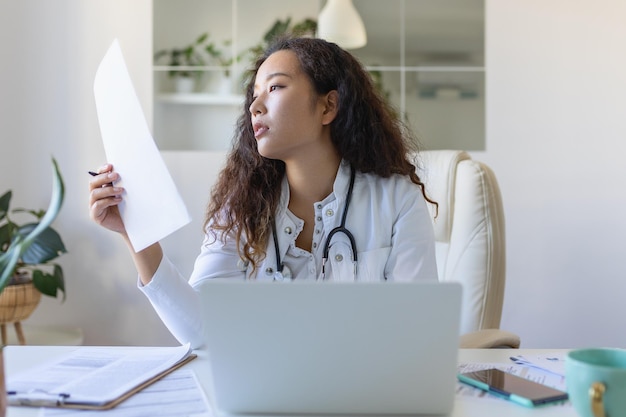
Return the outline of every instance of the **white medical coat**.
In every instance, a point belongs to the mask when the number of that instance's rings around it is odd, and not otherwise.
[[[350,242],[343,233],[335,234],[331,242],[324,278],[328,280],[355,281],[392,281],[437,280],[434,233],[430,214],[420,188],[405,176],[395,175],[389,178],[357,172],[352,198],[346,220],[346,227],[355,237],[358,261],[355,268]],[[191,342],[194,347],[202,346],[203,341],[201,294],[210,280],[218,278],[273,280],[277,266],[274,242],[269,240],[265,258],[254,271],[239,258],[234,237],[224,243],[207,234],[195,263],[193,273],[187,282],[165,255],[150,283],[139,287],[149,299],[155,309],[172,334],[182,343]],[[304,223],[288,210],[289,190],[287,179],[283,180],[281,197],[276,214],[276,226],[281,261],[288,267],[295,279],[320,280],[323,247],[330,231],[340,225],[350,178],[350,165],[342,160],[334,183],[333,192],[322,201],[315,204],[315,225],[311,253],[296,247],[295,241]]]

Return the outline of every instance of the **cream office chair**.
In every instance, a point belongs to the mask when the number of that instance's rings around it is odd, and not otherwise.
[[[517,335],[499,329],[503,302],[505,279],[505,229],[503,207],[499,188],[493,171],[484,164],[474,160],[465,151],[449,150],[420,152],[418,162],[418,174],[425,184],[428,195],[439,204],[437,217],[433,219],[435,234],[439,281],[459,281],[463,287],[463,299],[461,325],[461,348],[519,347],[520,339]],[[435,208],[431,206],[433,216]]]

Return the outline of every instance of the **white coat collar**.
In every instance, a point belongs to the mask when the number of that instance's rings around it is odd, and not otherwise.
[[[342,159],[333,185],[333,193],[339,205],[344,203],[349,186],[351,172],[350,163],[344,159]],[[285,176],[284,174],[281,185],[281,195],[276,212],[276,217],[281,218],[284,216],[288,206],[290,196],[289,185],[286,174]]]

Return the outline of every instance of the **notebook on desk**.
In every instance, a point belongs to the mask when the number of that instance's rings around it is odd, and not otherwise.
[[[452,411],[455,391],[461,297],[461,285],[454,283],[318,283],[295,282],[284,284],[253,282],[214,282],[207,286],[201,295],[206,314],[207,340],[213,385],[212,400],[218,411],[229,414],[258,413],[283,414],[442,414]]]

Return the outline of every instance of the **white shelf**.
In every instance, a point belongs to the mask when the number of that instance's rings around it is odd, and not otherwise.
[[[431,66],[423,65],[421,66],[367,66],[366,69],[370,71],[408,72],[431,72],[454,73],[462,72],[463,73],[467,72],[472,73],[485,73],[485,66]]]
[[[160,94],[156,97],[159,102],[180,104],[206,105],[241,106],[244,102],[244,96],[231,94],[229,95],[221,95],[205,93],[171,93],[169,94]]]
[[[463,1],[441,2],[437,0],[380,2],[376,0],[361,0],[364,21],[382,20],[392,24],[374,25],[367,29],[372,41],[366,47],[351,52],[371,71],[392,105],[419,137],[424,147],[433,149],[460,148],[471,150],[485,150],[485,74],[487,70],[484,55],[484,6],[481,1],[468,7]],[[230,57],[241,56],[230,65],[231,83],[229,89],[221,89],[223,68],[208,58],[205,65],[184,67],[165,65],[165,61],[153,66],[155,136],[160,138],[162,149],[175,150],[208,150],[228,148],[245,102],[245,93],[239,89],[250,74],[247,72],[254,63],[247,49],[263,41],[263,34],[277,22],[277,16],[293,18],[292,22],[318,15],[323,2],[308,0],[296,2],[288,0],[273,0],[263,14],[243,6],[243,0],[227,0],[220,2],[205,0],[185,0],[178,2],[155,0],[153,9],[154,51],[193,41],[195,36],[211,28],[211,39],[217,42],[228,39],[232,42],[224,52]],[[178,70],[194,71],[199,77],[196,88],[203,93],[175,94],[175,82],[168,73]],[[436,26],[423,43],[409,27],[435,9],[437,14],[425,18]],[[459,27],[449,23],[463,16],[463,39],[454,40]],[[187,5],[181,15],[179,2]],[[221,91],[234,94],[220,96]]]

